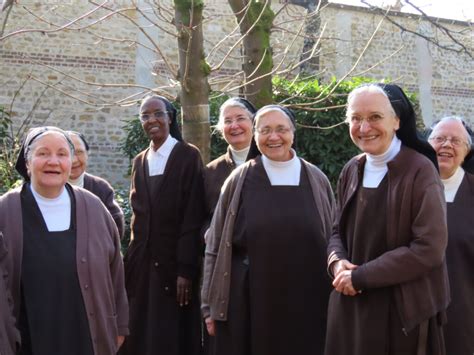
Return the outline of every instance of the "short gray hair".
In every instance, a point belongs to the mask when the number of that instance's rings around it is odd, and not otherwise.
[[[387,94],[383,89],[382,87],[378,85],[373,83],[368,83],[370,84],[363,84],[352,90],[349,94],[347,99],[346,112],[346,122],[349,122],[348,112],[350,111],[348,109],[350,104],[354,99],[356,96],[362,93],[366,92],[375,93],[379,93],[386,97],[388,102],[388,106],[391,112],[394,116],[398,116],[397,115],[393,107],[390,102],[390,100]]]
[[[220,106],[219,113],[219,117],[218,122],[215,127],[215,130],[221,133],[222,134],[224,127],[224,110],[230,107],[237,107],[242,109],[245,111],[251,121],[254,117],[254,114],[241,102],[236,98],[231,98],[227,100]]]

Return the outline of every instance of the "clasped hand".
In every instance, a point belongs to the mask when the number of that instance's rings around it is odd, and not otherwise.
[[[332,284],[335,289],[339,292],[347,296],[354,296],[359,293],[354,289],[351,278],[352,274],[352,270],[355,270],[358,266],[349,262],[348,260],[340,260],[335,262],[332,267],[334,276],[335,276],[334,280]]]

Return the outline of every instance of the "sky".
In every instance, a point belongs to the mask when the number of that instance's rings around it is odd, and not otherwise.
[[[410,1],[430,16],[454,19],[465,21],[474,21],[474,0],[412,0]],[[360,0],[330,0],[330,2],[342,3],[359,6],[364,6]],[[379,6],[383,4],[388,5],[395,3],[396,0],[366,0],[371,4]],[[409,5],[405,4],[402,8],[402,11],[417,13],[415,9]],[[405,2],[402,0],[402,5]]]

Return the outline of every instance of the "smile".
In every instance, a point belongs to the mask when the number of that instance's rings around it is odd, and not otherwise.
[[[370,136],[359,136],[359,139],[364,141],[368,141],[373,140],[379,137],[377,136],[379,135],[372,135]]]

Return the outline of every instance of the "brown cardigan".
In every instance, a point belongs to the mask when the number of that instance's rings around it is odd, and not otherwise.
[[[114,222],[102,203],[95,195],[81,188],[73,187],[76,204],[77,239],[76,252],[77,271],[89,324],[94,351],[95,355],[111,355],[117,353],[117,335],[128,335],[128,305],[124,283],[124,277],[119,238]],[[23,225],[20,194],[21,188],[17,188],[0,197],[0,229],[4,233],[8,252],[5,267],[7,274],[7,288],[11,291],[13,303],[13,314],[18,319],[21,299],[20,290],[22,257],[23,251]]]
[[[230,288],[230,283],[232,252],[232,243],[234,224],[240,202],[241,193],[247,171],[253,167],[256,163],[262,161],[260,156],[240,166],[234,170],[223,186],[223,191],[218,203],[209,229],[207,233],[203,281],[201,293],[201,310],[204,318],[210,317],[215,320],[226,321],[227,317]],[[315,166],[301,159],[301,168],[306,170],[310,183],[316,207],[323,223],[322,227],[324,236],[329,239],[331,230],[334,219],[335,205],[332,191],[327,177]]]
[[[387,223],[386,240],[389,251],[375,259],[360,266],[352,272],[352,283],[357,290],[390,286],[395,286],[394,296],[397,308],[405,330],[409,331],[419,324],[447,308],[450,300],[450,293],[445,258],[445,252],[447,241],[446,207],[442,184],[434,165],[422,155],[407,147],[403,146],[394,160],[388,163],[388,177],[389,191],[387,207]],[[328,266],[338,260],[347,258],[345,235],[349,203],[355,195],[363,174],[366,157],[362,154],[349,161],[343,169],[338,185],[338,217],[328,247]]]

